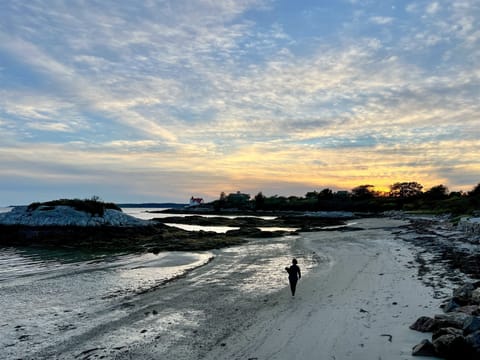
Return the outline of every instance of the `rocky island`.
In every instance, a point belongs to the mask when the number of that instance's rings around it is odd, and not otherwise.
[[[245,243],[249,237],[274,237],[283,235],[288,231],[282,230],[269,231],[258,227],[276,227],[293,228],[303,231],[316,231],[325,227],[345,224],[341,219],[310,216],[289,215],[269,220],[252,217],[226,218],[219,217],[207,218],[196,216],[159,218],[151,220],[142,220],[126,214],[114,204],[104,203],[97,200],[74,200],[63,199],[47,202],[15,207],[9,212],[0,214],[0,246],[31,246],[77,248],[83,248],[91,250],[126,252],[124,251],[157,253],[161,251],[186,250],[192,251],[213,249]],[[189,231],[166,225],[164,223],[177,223],[203,225],[234,226],[240,228],[222,233],[207,231]]]

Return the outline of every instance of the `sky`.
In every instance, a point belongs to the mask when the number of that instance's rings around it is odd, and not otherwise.
[[[143,1],[97,0],[1,0],[0,5],[0,205],[20,204],[64,198],[89,198],[95,195],[108,202],[187,202],[192,195],[210,201],[219,197],[221,191],[271,195],[301,195],[317,189],[350,190],[359,185],[374,185],[377,190],[386,190],[396,182],[417,181],[426,189],[442,184],[452,191],[469,191],[480,182],[480,4],[478,0],[433,1],[309,0],[147,0]]]

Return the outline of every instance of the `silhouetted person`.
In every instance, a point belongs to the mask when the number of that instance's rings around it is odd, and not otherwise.
[[[297,282],[301,277],[301,272],[296,259],[292,259],[292,264],[290,267],[286,267],[285,270],[288,272],[289,276],[289,280],[292,296],[295,296],[296,286]]]

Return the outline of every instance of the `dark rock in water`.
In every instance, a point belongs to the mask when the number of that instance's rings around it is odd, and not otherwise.
[[[465,339],[462,335],[449,334],[445,334],[433,340],[433,346],[436,352],[439,356],[444,357],[448,359],[465,359],[469,357],[470,350],[468,345]]]
[[[468,335],[472,333],[476,332],[480,330],[480,317],[476,316],[471,316],[471,317],[467,319],[464,323],[463,329],[464,335]]]
[[[434,331],[432,335],[432,340],[434,340],[440,337],[441,336],[446,335],[463,336],[463,330],[455,328],[449,327],[445,327],[447,328],[440,328]]]
[[[232,230],[227,231],[226,234],[228,236],[238,236],[254,238],[267,238],[280,237],[285,235],[289,233],[286,231],[262,231],[261,229],[253,227],[241,227],[240,229]]]
[[[435,321],[433,328],[436,329],[446,327],[451,327],[459,329],[463,329],[463,326],[466,320],[472,316],[462,313],[449,313],[443,314],[435,315],[434,319]]]
[[[412,355],[415,356],[436,356],[436,354],[435,349],[433,345],[429,340],[425,339],[426,340],[422,340],[422,342],[416,345],[412,350]]]
[[[261,232],[261,230],[257,228],[253,227],[252,228],[248,227],[241,227],[240,229],[232,230],[228,230],[225,235],[232,236],[240,236],[253,237],[258,236]]]
[[[422,332],[432,332],[434,328],[435,320],[432,318],[425,316],[421,316],[423,317],[418,318],[415,323],[410,326],[410,329]]]

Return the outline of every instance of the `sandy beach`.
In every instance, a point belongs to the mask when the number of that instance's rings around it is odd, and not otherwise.
[[[412,359],[411,348],[424,338],[424,334],[410,330],[409,326],[421,315],[437,313],[440,300],[433,297],[433,289],[419,280],[414,249],[411,244],[397,239],[395,234],[405,221],[385,218],[357,219],[352,226],[358,230],[303,233],[299,236],[274,239],[257,239],[245,245],[215,251],[213,260],[181,278],[146,292],[112,300],[108,308],[95,315],[95,324],[86,331],[66,332],[52,344],[30,354],[28,358],[125,359],[348,359]],[[303,273],[294,298],[290,294],[285,266],[289,265],[292,256],[298,257]]]
[[[326,254],[329,261],[320,265],[300,282],[298,296],[291,298],[286,289],[278,295],[278,305],[257,315],[253,324],[225,339],[223,348],[217,347],[207,354],[206,359],[400,359],[411,359],[411,347],[422,339],[422,334],[411,331],[408,327],[417,317],[426,312],[435,312],[439,304],[432,298],[431,289],[425,287],[417,278],[417,271],[408,263],[413,257],[412,250],[393,240],[391,232],[400,222],[382,219],[364,219],[356,225],[367,229],[350,233],[310,234],[301,242],[309,250]]]

